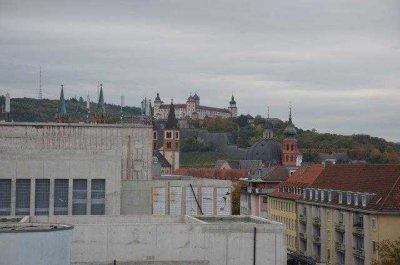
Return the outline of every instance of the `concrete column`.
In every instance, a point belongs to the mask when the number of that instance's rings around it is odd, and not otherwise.
[[[12,179],[11,182],[11,211],[10,215],[13,216],[15,216],[16,202],[16,179]]]
[[[87,215],[91,215],[91,179],[88,179],[87,182]]]
[[[30,200],[30,216],[34,216],[35,214],[35,191],[36,179],[31,179],[31,183]]]
[[[68,184],[68,215],[72,215],[73,199],[73,179],[70,178]]]
[[[49,216],[53,216],[54,214],[54,187],[55,181],[54,179],[50,179],[50,184],[49,201]]]
[[[345,239],[344,237],[346,251],[345,256],[345,264],[349,264],[349,265],[354,263],[353,254],[353,242],[352,237],[353,217],[353,213],[349,212],[345,212],[344,214],[345,234]]]

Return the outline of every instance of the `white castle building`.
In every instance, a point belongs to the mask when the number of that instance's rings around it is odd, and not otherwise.
[[[233,95],[232,96],[228,108],[220,108],[205,106],[200,105],[200,97],[196,94],[193,96],[189,96],[185,104],[174,104],[175,108],[175,114],[177,119],[191,118],[194,119],[204,119],[207,117],[214,118],[219,117],[224,118],[237,117],[237,109],[236,102]],[[168,104],[164,104],[159,95],[158,92],[154,102],[154,119],[160,120],[167,119],[169,113],[170,105]]]

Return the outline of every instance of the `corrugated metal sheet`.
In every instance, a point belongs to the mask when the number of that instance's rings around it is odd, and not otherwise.
[[[199,200],[198,192],[198,188],[194,186],[192,191],[191,187],[186,187],[186,214],[189,215],[197,215],[198,213],[198,206],[196,202],[195,197],[194,195],[195,194],[198,200]],[[193,192],[194,190],[194,193],[193,195]]]
[[[204,216],[205,215],[212,215],[214,214],[213,205],[213,198],[214,188],[212,187],[203,187],[201,188],[202,192],[202,202],[201,204]]]
[[[231,188],[217,188],[217,215],[231,215]]]
[[[166,203],[165,198],[165,188],[161,187],[157,188],[153,188],[152,196],[153,206],[153,214],[156,215],[164,215],[166,214],[165,203]]]
[[[170,211],[170,215],[181,215],[182,213],[182,187],[178,186],[176,187],[170,187],[169,190],[169,199]]]

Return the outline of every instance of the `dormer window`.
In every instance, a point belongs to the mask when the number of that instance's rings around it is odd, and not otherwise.
[[[314,199],[313,198],[313,190],[310,190],[309,197],[310,200]]]
[[[367,199],[366,195],[364,193],[361,197],[362,202],[362,206],[365,207],[366,207]]]
[[[354,205],[357,206],[358,206],[359,197],[358,194],[354,194]]]
[[[351,203],[352,197],[351,196],[351,192],[347,192],[347,204],[350,205]]]
[[[303,199],[305,200],[306,199],[307,191],[307,189],[303,194]]]
[[[315,192],[315,201],[318,201],[319,196],[319,192],[317,189]]]
[[[329,191],[328,194],[328,202],[331,202],[332,200],[332,191]]]
[[[325,196],[325,191],[321,191],[321,202],[324,202]]]
[[[341,192],[339,192],[339,200],[338,198],[339,204],[342,204],[343,200],[343,193]]]

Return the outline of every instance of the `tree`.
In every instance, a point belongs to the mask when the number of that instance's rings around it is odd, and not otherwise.
[[[373,260],[372,264],[375,265],[396,265],[400,264],[400,238],[396,240],[384,240],[378,244],[378,259]]]
[[[240,215],[240,199],[241,189],[244,187],[246,187],[246,185],[244,182],[240,181],[238,182],[237,182],[235,186],[231,196],[232,200],[232,215]]]

